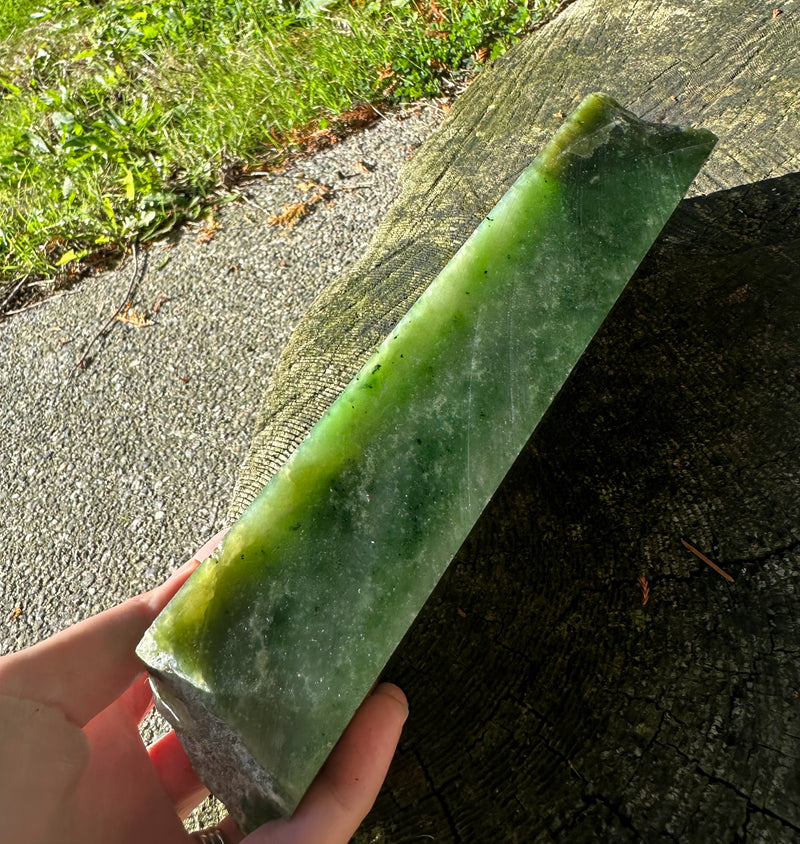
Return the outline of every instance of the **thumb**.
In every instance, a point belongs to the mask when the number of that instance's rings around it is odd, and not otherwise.
[[[394,684],[382,683],[363,702],[290,819],[275,821],[265,824],[245,839],[244,844],[347,844],[373,805],[385,778],[408,714],[408,703],[402,691]],[[229,826],[227,831],[232,842],[240,841]]]

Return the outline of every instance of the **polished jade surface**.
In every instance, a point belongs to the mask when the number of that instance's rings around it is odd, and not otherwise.
[[[715,138],[705,131],[642,122],[604,94],[587,97],[419,299],[227,535],[220,549],[203,564],[147,632],[138,650],[160,684],[175,678],[195,701],[186,711],[175,699],[166,708],[180,729],[203,731],[198,705],[226,726],[268,776],[275,798],[250,799],[239,814],[250,828],[270,815],[290,813],[419,611],[625,285],[711,151]],[[227,804],[237,801],[211,772],[208,784]]]

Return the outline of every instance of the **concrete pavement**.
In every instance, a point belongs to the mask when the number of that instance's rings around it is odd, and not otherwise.
[[[314,295],[359,256],[396,192],[401,165],[443,117],[436,107],[424,105],[380,121],[374,126],[245,188],[247,200],[223,207],[215,217],[221,225],[205,243],[194,226],[176,240],[137,250],[141,279],[135,289],[134,309],[152,317],[155,325],[142,327],[118,323],[92,346],[88,367],[76,370],[74,365],[123,300],[133,277],[133,259],[80,285],[78,289],[0,324],[0,654],[19,649],[160,582],[221,526],[238,467],[245,456],[255,415],[266,385],[264,377]],[[332,192],[290,231],[269,226],[266,220],[285,205],[309,199],[296,185],[309,179],[328,186]]]

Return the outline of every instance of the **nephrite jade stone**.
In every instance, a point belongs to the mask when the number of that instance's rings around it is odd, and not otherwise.
[[[229,532],[215,554],[202,564],[147,632],[137,651],[149,667],[159,706],[174,725],[201,779],[225,804],[244,831],[277,816],[291,813],[627,282],[709,154],[716,140],[710,132],[642,122],[604,94],[587,97],[431,284]]]

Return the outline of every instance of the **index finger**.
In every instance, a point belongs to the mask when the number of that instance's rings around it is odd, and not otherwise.
[[[225,531],[216,535],[166,582],[158,587],[73,626],[39,644],[0,659],[0,694],[40,702],[60,708],[69,720],[81,727],[123,693],[145,668],[135,653],[135,648],[147,628],[202,560],[211,553]]]

